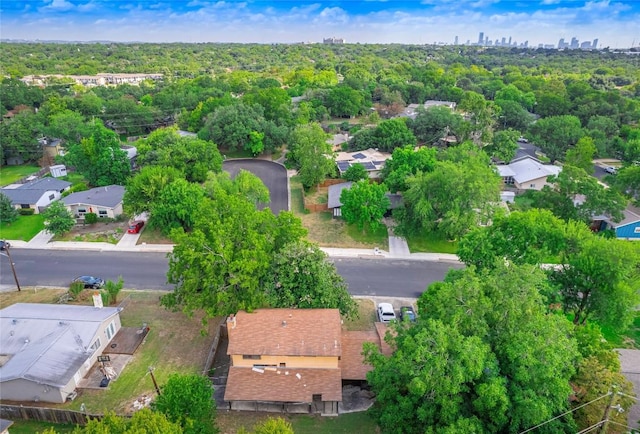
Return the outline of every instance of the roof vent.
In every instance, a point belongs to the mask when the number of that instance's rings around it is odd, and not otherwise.
[[[283,320],[282,323],[282,327],[286,327],[287,326],[287,322]]]

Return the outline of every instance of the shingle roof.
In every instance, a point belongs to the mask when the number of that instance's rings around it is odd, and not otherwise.
[[[341,194],[344,189],[350,189],[353,183],[351,182],[346,182],[344,183],[336,184],[328,186],[328,198],[327,205],[329,209],[343,206],[340,200]]]
[[[49,192],[55,191],[59,192],[71,186],[70,182],[65,181],[49,177],[39,179],[23,184],[16,188],[2,188],[0,191],[4,194],[11,200],[13,204],[34,204],[40,200],[42,196]]]
[[[17,189],[30,189],[51,190],[55,190],[60,191],[72,185],[70,182],[50,177],[45,177],[26,183]]]
[[[375,329],[369,331],[343,331],[342,337],[343,353],[340,362],[340,366],[342,373],[342,379],[347,380],[366,380],[366,375],[373,367],[364,363],[364,358],[362,354],[364,342],[371,342],[380,347],[380,337]]]
[[[84,191],[73,193],[61,200],[66,204],[64,205],[73,205],[78,204],[100,206],[112,208],[118,205],[123,199],[125,188],[119,185],[109,185],[111,186],[99,187]]]
[[[268,369],[261,373],[247,367],[230,367],[224,398],[227,401],[266,401],[303,403],[312,402],[314,394],[320,394],[323,401],[342,401],[342,385],[340,369],[299,369],[277,368]]]
[[[251,313],[240,311],[235,318],[235,327],[230,321],[228,325],[229,343],[227,353],[231,355],[272,355],[295,356],[340,356],[342,350],[341,343],[341,321],[338,309],[259,309]]]
[[[501,177],[511,176],[514,180],[520,184],[533,180],[559,174],[562,168],[558,166],[543,164],[531,157],[525,157],[513,161],[507,165],[502,165],[496,166]]]
[[[624,219],[619,222],[615,222],[609,218],[606,218],[607,222],[614,228],[617,228],[632,224],[640,221],[640,209],[637,208],[630,205],[629,204],[623,212]]]
[[[90,306],[77,306],[67,305],[18,303],[0,310],[0,345],[3,354],[10,357],[0,368],[0,382],[21,378],[53,386],[62,386],[67,384],[82,365],[93,354],[89,348],[95,339],[100,324],[118,313],[120,309],[107,307],[101,309]]]

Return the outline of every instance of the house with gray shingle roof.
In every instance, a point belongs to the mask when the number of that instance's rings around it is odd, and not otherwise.
[[[121,327],[120,308],[48,304],[17,303],[0,310],[0,400],[63,403],[76,389],[81,381]]]
[[[46,177],[23,184],[14,184],[0,189],[0,192],[9,198],[13,206],[17,209],[25,209],[30,208],[34,209],[34,213],[38,214],[54,201],[60,199],[62,193],[68,190],[73,185],[69,182],[54,178]]]
[[[512,186],[517,189],[522,191],[527,190],[540,190],[546,185],[548,185],[547,178],[552,175],[557,176],[563,168],[550,164],[544,164],[538,160],[529,156],[514,160],[507,165],[497,165],[496,168],[505,185]]]
[[[93,213],[97,214],[99,218],[115,218],[123,213],[122,203],[125,190],[124,186],[116,185],[109,185],[111,186],[97,187],[89,190],[73,193],[61,200],[76,218],[84,218],[86,213]]]

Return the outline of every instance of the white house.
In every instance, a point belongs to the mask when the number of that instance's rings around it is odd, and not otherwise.
[[[120,308],[48,304],[17,303],[0,310],[0,400],[63,403],[73,394],[80,381],[88,372],[121,327]]]
[[[54,178],[46,177],[29,182],[25,184],[13,184],[4,188],[0,189],[0,192],[7,196],[11,201],[13,206],[17,209],[22,209],[33,208],[36,215],[40,212],[54,201],[60,199],[62,193],[70,188],[72,184],[69,182]]]
[[[353,152],[341,152],[337,153],[335,160],[341,176],[351,165],[360,164],[364,166],[367,171],[370,178],[377,178],[380,176],[380,172],[384,166],[387,159],[391,158],[391,153],[381,152],[376,149],[371,149]]]
[[[63,202],[73,215],[79,218],[84,218],[86,213],[93,213],[97,214],[99,218],[115,218],[123,213],[123,208],[122,204],[125,188],[119,185],[111,185],[103,187],[97,187],[89,190],[73,193],[62,199]]]
[[[540,190],[548,183],[546,178],[552,175],[556,176],[561,172],[562,167],[549,164],[544,164],[538,160],[530,156],[526,156],[519,159],[514,160],[507,165],[497,165],[496,167],[505,185],[514,187],[520,190]]]

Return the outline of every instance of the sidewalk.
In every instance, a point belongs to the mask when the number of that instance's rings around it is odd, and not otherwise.
[[[167,253],[173,251],[173,244],[137,244],[140,234],[125,234],[117,244],[112,244],[104,242],[79,242],[71,241],[67,242],[57,241],[51,241],[52,235],[43,230],[28,242],[17,240],[6,240],[11,244],[12,248],[21,249],[79,250],[94,251],[114,251]],[[405,240],[398,237],[392,237],[396,239],[393,246],[390,238],[390,252],[378,249],[358,249],[323,247],[319,248],[330,257],[339,258],[382,259],[401,259],[423,261],[435,261],[458,262],[457,256],[452,254],[438,253],[410,253]]]

